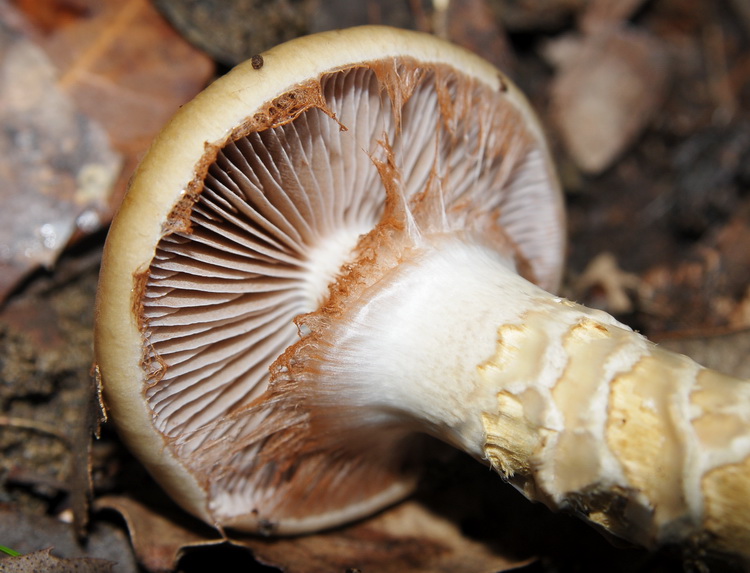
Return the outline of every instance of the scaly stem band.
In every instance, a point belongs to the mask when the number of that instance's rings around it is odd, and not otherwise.
[[[684,356],[665,351],[630,330],[601,320],[601,315],[572,303],[547,299],[524,317],[522,325],[503,325],[498,331],[497,353],[480,368],[482,377],[497,390],[497,413],[482,415],[487,435],[484,451],[492,466],[532,498],[553,507],[573,509],[614,534],[647,546],[691,540],[733,553],[747,553],[750,542],[750,384],[704,368]]]

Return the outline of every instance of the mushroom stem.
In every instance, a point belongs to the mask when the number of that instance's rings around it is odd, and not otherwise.
[[[359,424],[399,423],[443,439],[488,464],[530,498],[556,509],[572,509],[614,534],[646,546],[693,540],[733,553],[746,553],[750,540],[750,385],[702,367],[684,356],[665,351],[606,314],[551,295],[518,275],[509,262],[490,250],[455,239],[442,239],[436,248],[422,248],[370,289],[367,301],[335,325],[329,353],[314,352],[316,393],[346,398],[348,407],[360,409]]]

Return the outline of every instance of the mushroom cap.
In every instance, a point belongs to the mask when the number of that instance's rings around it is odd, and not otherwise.
[[[358,296],[427,235],[463,234],[499,250],[525,276],[548,290],[558,287],[564,250],[563,204],[540,126],[521,93],[501,72],[473,54],[426,34],[371,26],[307,36],[279,46],[232,70],[183,107],[156,139],[135,173],[105,245],[97,302],[95,353],[106,405],[124,441],[168,493],[186,510],[216,526],[263,532],[295,533],[325,528],[364,516],[407,496],[414,488],[422,443],[412,427],[389,420],[358,422],[347,408],[320,418],[315,402],[308,387],[294,399],[294,352],[342,308],[359,302]]]

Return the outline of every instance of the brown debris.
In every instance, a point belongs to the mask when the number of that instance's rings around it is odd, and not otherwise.
[[[53,571],[57,573],[113,573],[114,563],[102,559],[90,558],[79,558],[69,559],[59,558],[51,554],[51,547],[31,553],[17,556],[8,557],[0,561],[0,570],[4,573],[34,573],[38,571]]]
[[[571,38],[564,38],[564,43],[549,44],[547,55],[558,64],[559,68],[550,88],[550,115],[568,152],[583,171],[593,174],[603,171],[636,140],[662,103],[666,87],[668,63],[660,42],[651,35],[635,29],[617,26],[601,29],[595,34],[582,36],[571,45]]]
[[[531,559],[505,557],[459,531],[455,522],[431,513],[417,502],[407,502],[363,522],[340,530],[294,538],[238,537],[230,532],[228,540],[191,520],[152,509],[135,500],[122,497],[106,497],[97,501],[98,508],[114,510],[124,516],[140,562],[151,571],[168,571],[173,569],[182,555],[200,548],[218,547],[228,544],[251,551],[261,563],[279,567],[287,573],[305,573],[311,571],[343,571],[352,568],[383,573],[410,572],[499,572],[528,563]]]
[[[588,265],[584,271],[574,282],[573,289],[576,294],[573,298],[581,298],[579,294],[596,291],[601,292],[600,296],[588,294],[587,298],[592,306],[616,315],[627,314],[634,310],[633,297],[638,290],[641,284],[639,276],[633,273],[625,272],[619,267],[615,256],[609,252],[603,252],[596,256]]]
[[[490,3],[486,0],[451,0],[447,4],[447,8],[443,11],[436,10],[436,18],[435,31],[437,35],[464,47],[481,56],[506,73],[513,77],[516,65],[514,53],[507,36],[499,21],[494,18]]]
[[[32,516],[3,507],[0,510],[0,537],[2,544],[22,554],[27,559],[13,559],[0,554],[0,570],[4,573],[8,571],[56,573],[70,571],[88,572],[109,571],[113,573],[136,573],[140,571],[130,550],[128,540],[121,530],[110,524],[102,522],[95,525],[89,532],[85,547],[80,544],[70,524],[56,518],[47,516]],[[77,565],[79,569],[69,569]]]
[[[4,127],[0,135],[0,188],[3,194],[3,207],[0,217],[0,302],[22,277],[39,266],[51,267],[75,232],[90,232],[98,228],[109,210],[110,192],[121,167],[121,156],[111,148],[102,126],[77,110],[73,101],[57,82],[57,71],[45,53],[33,42],[0,22],[0,122]]]
[[[555,30],[565,27],[573,16],[582,11],[587,4],[587,0],[494,0],[491,4],[498,20],[502,22],[507,29],[513,31],[526,31]]]
[[[122,196],[127,179],[151,139],[177,108],[206,84],[214,68],[211,62],[180,39],[145,0],[66,3],[49,0],[34,2],[1,0],[0,11],[0,121],[5,127],[0,138],[0,187],[3,191],[3,208],[0,219],[0,302],[28,273],[40,266],[50,267],[72,237],[89,234],[107,225]]]
[[[644,4],[644,0],[589,0],[584,11],[580,17],[579,26],[581,30],[588,34],[594,34],[601,29],[604,33],[609,28],[617,25],[628,20],[639,7]]]

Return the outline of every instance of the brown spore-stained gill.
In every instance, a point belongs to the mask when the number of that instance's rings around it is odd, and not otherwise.
[[[133,277],[133,290],[135,294],[132,299],[132,314],[137,320],[142,336],[142,356],[140,366],[147,375],[148,380],[156,382],[163,376],[166,371],[167,365],[161,358],[154,348],[147,335],[148,331],[147,322],[144,309],[144,298],[150,276],[149,271],[145,270],[135,274]]]
[[[383,476],[365,496],[373,495],[404,474],[402,456],[381,467],[384,450],[412,452],[404,429],[385,431],[364,455],[330,441],[340,428],[340,413],[317,407],[312,417],[317,361],[333,347],[326,334],[376,282],[419,249],[423,236],[453,233],[498,250],[516,261],[523,274],[534,276],[534,262],[503,227],[502,218],[532,205],[515,205],[504,189],[535,145],[519,111],[503,102],[490,103],[491,87],[469,80],[447,66],[396,58],[338,69],[290,89],[253,113],[221,142],[207,143],[194,178],[168,218],[143,295],[142,331],[150,346],[148,361],[159,364],[158,373],[147,368],[147,396],[158,427],[179,457],[198,474],[208,470],[211,490],[226,491],[220,505],[246,489],[286,491],[340,491],[320,504],[342,504],[355,491],[315,477],[315,467],[340,465],[341,471]],[[302,290],[312,244],[338,226],[360,228],[364,221],[369,226],[357,239],[316,309],[305,305]],[[277,500],[274,506],[283,515],[296,511]],[[202,314],[182,307],[183,301],[204,310]],[[372,440],[365,431],[356,440],[360,445]],[[219,217],[231,221],[226,230],[219,230]],[[360,155],[358,166],[343,162]],[[274,508],[267,504],[260,516]]]
[[[191,216],[195,203],[199,200],[209,168],[215,164],[218,155],[227,143],[241,139],[249,134],[262,131],[289,123],[310,108],[316,107],[330,114],[327,110],[319,81],[311,80],[290,90],[271,101],[262,109],[254,113],[252,117],[236,128],[229,134],[224,142],[205,143],[205,152],[195,167],[195,177],[191,180],[182,196],[170,213],[162,227],[164,235],[175,233],[189,234],[192,229]]]

